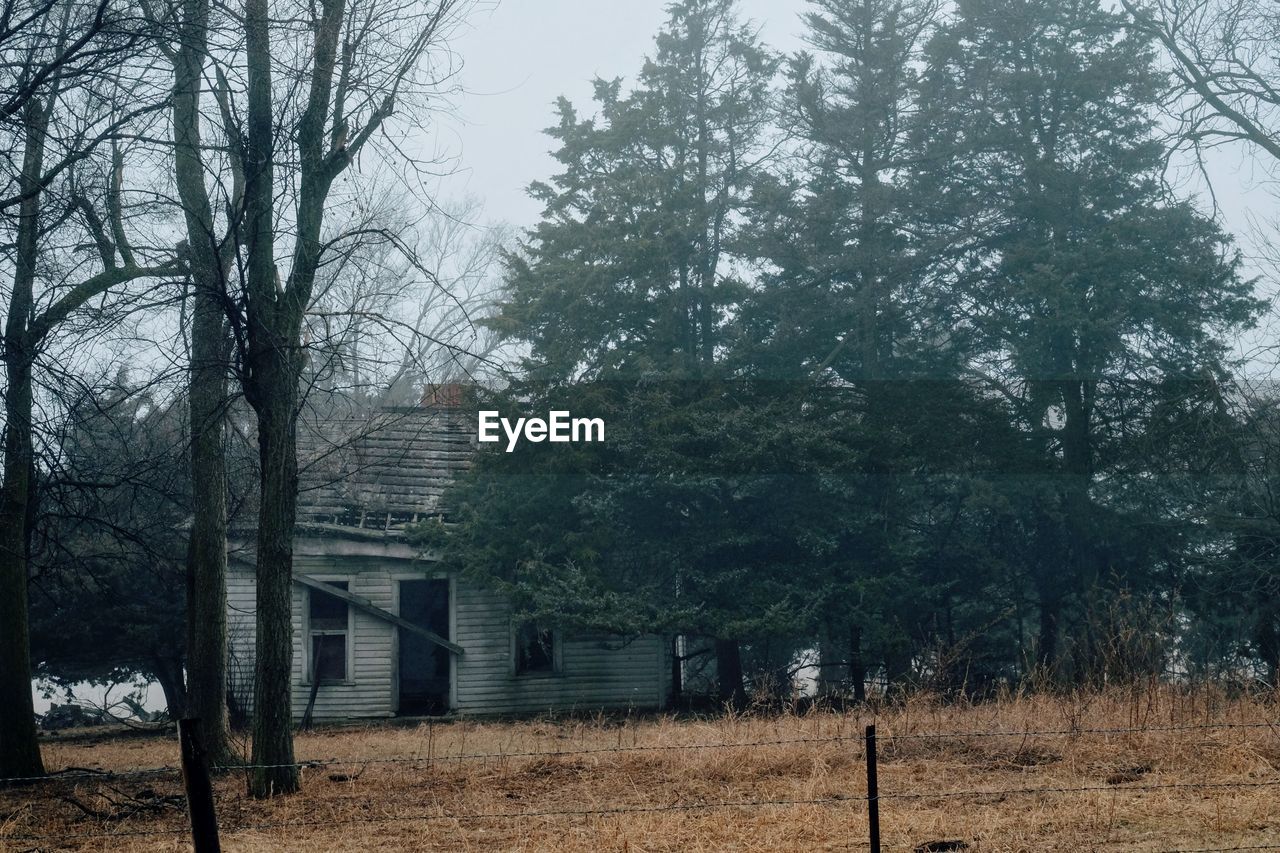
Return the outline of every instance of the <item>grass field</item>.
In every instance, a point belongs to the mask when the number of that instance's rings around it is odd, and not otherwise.
[[[1170,850],[1280,846],[1280,730],[1272,698],[1228,698],[1217,692],[1178,693],[1163,689],[1060,698],[1033,696],[959,707],[918,698],[896,707],[691,719],[648,717],[350,726],[298,734],[298,760],[327,762],[303,768],[303,793],[262,803],[245,797],[243,775],[224,775],[215,782],[224,851],[494,850],[583,851],[843,850],[867,848],[866,771],[860,733],[868,721],[877,724],[884,850],[911,850],[933,841],[963,841],[969,850]],[[167,771],[153,775],[63,780],[0,790],[0,850],[188,850],[179,776]],[[177,765],[175,735],[53,737],[44,745],[48,767],[121,771]]]

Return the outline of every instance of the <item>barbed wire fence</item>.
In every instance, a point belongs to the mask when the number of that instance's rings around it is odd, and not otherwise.
[[[980,788],[921,792],[884,790],[878,783],[878,745],[915,741],[965,740],[975,738],[1050,738],[1265,729],[1280,735],[1280,722],[1211,723],[1134,727],[1077,727],[1037,730],[1006,729],[879,733],[873,723],[860,732],[834,735],[685,744],[639,744],[571,749],[523,750],[313,759],[286,764],[215,766],[205,764],[199,740],[198,721],[184,720],[179,724],[182,765],[114,771],[72,767],[42,776],[0,777],[0,789],[86,782],[110,783],[161,777],[180,777],[185,790],[187,825],[163,828],[111,829],[73,833],[9,833],[6,825],[13,816],[0,815],[0,843],[37,843],[30,851],[44,850],[40,843],[119,840],[131,838],[192,836],[196,853],[219,852],[219,826],[214,809],[210,774],[283,767],[307,770],[379,765],[429,765],[471,761],[508,761],[518,759],[550,759],[620,753],[681,752],[853,743],[862,748],[856,757],[865,763],[868,785],[859,791],[804,798],[763,798],[581,808],[462,812],[445,809],[399,814],[359,814],[321,819],[238,823],[220,828],[229,834],[287,829],[297,831],[348,825],[417,822],[464,823],[626,815],[806,806],[855,807],[867,810],[867,839],[846,839],[846,846],[881,851],[879,808],[881,803],[1082,794],[1101,792],[1145,792],[1167,790],[1217,790],[1278,788],[1280,779],[1144,783],[1128,781],[1099,785]],[[1280,850],[1280,842],[1220,847],[1169,848],[1158,853],[1222,853],[1252,850]],[[916,851],[967,849],[967,842],[962,847],[910,847]]]

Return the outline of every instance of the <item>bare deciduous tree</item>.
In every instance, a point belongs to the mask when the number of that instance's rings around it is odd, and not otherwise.
[[[300,378],[304,368],[303,324],[326,249],[325,217],[335,183],[361,155],[371,152],[374,136],[390,131],[397,110],[413,104],[444,75],[434,55],[467,4],[464,0],[432,0],[426,3],[377,0],[324,0],[318,5],[273,9],[269,0],[246,0],[244,11],[244,121],[241,136],[243,192],[243,284],[231,315],[245,397],[256,414],[260,465],[260,505],[256,535],[257,599],[252,794],[263,797],[297,790],[299,774],[293,765],[290,686],[292,659],[291,595],[293,538],[298,480],[296,444]],[[309,35],[305,44],[283,23],[301,18]],[[276,261],[281,248],[290,258],[283,274]],[[279,216],[277,197],[287,198],[288,215]],[[284,134],[276,126],[280,115],[288,116]],[[289,231],[281,234],[281,221],[289,222]]]
[[[172,275],[178,268],[163,251],[134,250],[129,239],[121,184],[126,152],[115,142],[159,106],[134,84],[129,109],[121,108],[123,79],[142,70],[124,58],[137,41],[119,9],[112,15],[107,4],[85,6],[71,0],[6,11],[20,16],[15,24],[5,16],[0,41],[6,71],[19,69],[15,76],[0,83],[4,88],[0,118],[17,117],[16,127],[4,126],[21,158],[16,172],[5,177],[10,190],[0,206],[16,206],[18,212],[12,250],[13,274],[3,335],[3,360],[6,372],[3,485],[0,489],[0,776],[39,775],[43,770],[34,726],[27,615],[28,543],[33,466],[33,380],[37,362],[51,334],[77,310],[129,282]],[[69,232],[80,236],[61,246],[53,261],[44,255],[56,238]]]
[[[1273,49],[1280,32],[1280,15],[1272,5],[1242,0],[1121,0],[1137,28],[1159,42],[1167,54],[1183,97],[1175,102],[1182,138],[1197,151],[1226,142],[1248,142],[1280,163],[1280,64]]]
[[[176,48],[166,50],[173,66],[172,122],[174,177],[185,225],[191,300],[191,323],[188,380],[191,479],[193,486],[192,520],[187,559],[187,713],[202,720],[208,751],[222,764],[232,759],[225,700],[227,655],[226,614],[227,468],[223,449],[228,392],[230,344],[224,308],[235,243],[218,228],[206,179],[206,165],[201,149],[201,94],[209,43],[209,0],[183,0],[176,9]]]

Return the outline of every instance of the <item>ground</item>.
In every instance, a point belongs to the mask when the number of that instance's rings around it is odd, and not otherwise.
[[[243,773],[220,776],[215,783],[223,851],[502,850],[541,851],[796,851],[866,849],[868,836],[863,727],[876,723],[883,850],[908,850],[949,840],[979,851],[1259,849],[1280,844],[1280,739],[1273,697],[1230,698],[1218,690],[1177,691],[1161,688],[1055,698],[1016,696],[985,703],[956,705],[921,697],[893,707],[736,715],[702,719],[646,716],[345,726],[298,734],[296,748],[303,767],[303,793],[262,803],[246,797]],[[86,778],[85,770],[135,771],[177,765],[175,735],[52,736],[43,746],[49,769],[82,768],[57,781],[0,790],[0,850],[190,850],[176,771]]]

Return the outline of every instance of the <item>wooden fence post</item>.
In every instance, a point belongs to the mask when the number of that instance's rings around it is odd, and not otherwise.
[[[878,802],[877,760],[876,745],[876,732],[874,723],[866,726],[865,736],[866,752],[867,786],[867,793],[869,828],[870,853],[880,853],[880,832]]]
[[[195,718],[185,718],[178,721],[181,752],[182,775],[188,806],[193,844],[195,853],[221,853],[212,787],[203,744],[201,740],[199,720]]]

